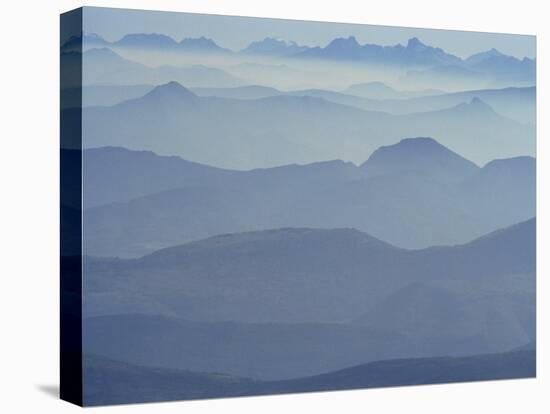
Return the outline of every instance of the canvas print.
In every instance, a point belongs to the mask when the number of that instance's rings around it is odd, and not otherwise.
[[[61,16],[61,397],[82,406],[197,399],[535,377],[535,265],[536,40],[534,36],[85,7]]]

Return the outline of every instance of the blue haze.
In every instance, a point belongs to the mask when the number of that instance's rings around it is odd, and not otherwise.
[[[60,62],[67,71],[83,65],[82,77],[67,78],[62,92],[63,137],[82,137],[82,152],[76,140],[64,140],[62,159],[82,169],[82,205],[62,204],[62,224],[82,222],[83,290],[84,403],[89,405],[266,394],[529,377],[535,376],[536,321],[536,83],[535,37],[530,36],[92,8],[84,8],[84,36],[63,37]],[[63,288],[72,296],[76,280],[66,280]],[[65,191],[79,191],[62,177]],[[61,253],[68,257],[81,252],[68,248]]]

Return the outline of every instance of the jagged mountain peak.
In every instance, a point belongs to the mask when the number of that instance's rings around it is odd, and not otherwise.
[[[447,151],[451,152],[447,148],[434,139],[430,137],[410,137],[401,139],[398,143],[391,145],[381,147],[372,154],[383,152],[411,151],[424,150],[428,149],[437,150],[443,152]]]
[[[144,99],[149,99],[153,98],[160,99],[175,99],[183,101],[195,101],[200,98],[188,89],[183,86],[179,83],[175,81],[172,81],[165,84],[156,87],[144,96]]]
[[[293,41],[289,41],[275,37],[265,37],[264,39],[250,43],[249,46],[242,50],[243,53],[262,54],[285,55],[291,55],[302,52],[308,49],[308,47],[299,45]]]
[[[230,50],[220,47],[213,39],[203,36],[195,38],[184,38],[179,44],[181,47],[191,49],[209,51],[222,51],[227,52]]]
[[[422,49],[427,47],[425,44],[420,41],[417,37],[413,37],[413,38],[408,39],[407,46],[405,46],[409,49]]]
[[[457,105],[453,109],[464,114],[475,115],[479,115],[496,114],[496,113],[491,106],[475,95],[469,102],[465,102]]]
[[[163,34],[157,33],[133,33],[123,36],[117,43],[133,42],[156,43],[162,42],[163,43],[171,44],[175,43],[175,40],[168,36]]]
[[[357,40],[354,36],[349,36],[346,38],[342,37],[338,38],[336,38],[329,43],[327,47],[328,48],[351,48],[360,47],[360,45]]]

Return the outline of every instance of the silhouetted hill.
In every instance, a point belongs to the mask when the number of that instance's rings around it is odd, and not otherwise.
[[[178,110],[187,110],[199,106],[199,99],[195,94],[180,84],[172,81],[166,84],[158,86],[148,92],[142,97],[131,100],[118,104],[126,110],[141,111],[149,111],[153,109],[156,111],[165,111],[177,109]]]
[[[506,349],[523,344],[533,332],[529,323],[517,325],[517,320],[527,321],[535,303],[529,299],[534,291],[532,276],[535,270],[535,220],[530,220],[460,246],[431,248],[413,251],[396,248],[355,230],[285,229],[218,236],[159,251],[139,259],[119,260],[87,259],[86,264],[87,277],[85,281],[88,302],[83,311],[88,315],[127,313],[141,313],[149,309],[149,303],[162,304],[164,314],[177,314],[184,318],[207,321],[232,320],[246,322],[344,322],[357,319],[377,304],[413,283],[427,284],[438,283],[462,301],[472,303],[478,299],[472,293],[482,295],[485,305],[465,316],[464,325],[456,325],[453,336],[469,339],[471,352],[489,352],[500,342],[491,340],[499,335],[506,335]],[[492,314],[493,305],[506,311],[490,333],[479,322]],[[384,318],[375,329],[385,330]]]
[[[382,147],[375,151],[362,166],[369,178],[381,175],[402,175],[406,174],[421,175],[434,180],[445,182],[457,183],[473,175],[479,170],[478,166],[446,148],[431,138],[410,138],[401,140],[398,144]]]
[[[458,192],[464,200],[470,200],[469,208],[484,215],[488,224],[503,220],[513,223],[528,219],[529,215],[533,216],[536,209],[536,160],[531,157],[516,157],[507,159],[495,160],[488,163],[475,175],[461,183]],[[498,209],[498,217],[493,213]],[[499,208],[497,206],[505,206]]]
[[[484,163],[495,158],[505,158],[513,154],[534,155],[534,128],[497,115],[486,105],[474,99],[470,103],[443,110],[397,116],[379,112],[361,110],[356,107],[334,103],[324,98],[326,93],[322,97],[278,95],[254,100],[207,97],[199,98],[193,111],[187,106],[173,105],[170,96],[149,103],[147,97],[120,103],[112,107],[84,108],[85,147],[112,145],[133,149],[150,150],[163,154],[178,155],[190,160],[226,168],[240,169],[322,161],[335,158],[362,163],[366,156],[381,146],[391,144],[415,131],[416,136],[439,136],[442,143],[475,162]],[[187,68],[199,71],[201,76],[210,71],[206,68]],[[133,119],[122,124],[119,119]]]
[[[84,406],[91,406],[191,399],[200,399],[253,394],[257,387],[257,382],[250,379],[238,378],[223,374],[193,372],[185,370],[176,370],[142,367],[125,363],[96,355],[86,355],[83,362],[84,366],[84,380],[86,384],[84,391]]]
[[[237,396],[338,390],[395,386],[524,378],[536,377],[536,363],[534,351],[517,351],[508,353],[481,355],[457,358],[432,358],[395,360],[375,362],[317,376],[276,382],[264,382],[218,374],[192,372],[188,371],[147,368],[123,363],[94,355],[87,355],[84,361],[86,385],[84,400],[85,405],[100,405],[188,399],[199,399]]]
[[[308,186],[319,187],[362,177],[362,171],[353,164],[340,161],[329,161],[303,165],[289,165],[267,169],[259,169],[247,171],[226,170],[188,161],[176,156],[161,156],[148,151],[135,151],[117,147],[104,147],[84,150],[83,157],[89,169],[96,172],[92,175],[85,175],[85,208],[135,199],[149,195],[158,194],[168,190],[204,187],[208,192],[220,187],[243,189],[252,192],[264,188],[274,199]]]
[[[362,167],[340,161],[335,161],[244,171],[230,171],[190,162],[179,158],[158,156],[152,153],[111,148],[93,149],[84,151],[85,163],[98,172],[92,176],[85,176],[86,188],[84,223],[87,233],[87,251],[89,255],[139,256],[157,249],[219,234],[283,227],[356,228],[398,246],[411,248],[463,243],[489,232],[535,216],[535,162],[530,157],[496,161],[481,169],[431,139],[406,139],[397,144],[376,151]]]
[[[536,341],[532,341],[522,346],[516,348],[511,351],[536,351]]]
[[[404,114],[431,111],[450,108],[463,103],[469,103],[476,97],[487,104],[499,114],[516,121],[533,125],[535,121],[535,87],[476,90],[450,93],[434,90],[406,91],[397,91],[380,82],[353,85],[342,92],[319,89],[312,89],[296,90],[285,92],[272,88],[257,86],[251,86],[232,88],[192,88],[199,96],[212,96],[242,99],[255,99],[286,94],[297,96],[309,96],[320,97],[332,102],[356,107],[371,111],[381,111],[393,114]]]
[[[85,318],[85,345],[88,352],[143,366],[178,369],[187,369],[200,372],[221,372],[232,375],[249,377],[257,379],[284,379],[317,374],[370,361],[411,355],[400,334],[366,327],[331,323],[268,323],[260,324],[236,322],[191,322],[164,316],[127,314]]]
[[[150,194],[188,186],[211,185],[218,182],[223,183],[223,178],[238,174],[233,171],[225,170],[187,161],[175,156],[159,156],[149,151],[131,151],[123,148],[111,147],[84,150],[83,155],[87,168],[95,174],[85,175],[85,208],[122,201],[127,201]],[[185,95],[181,97],[174,96],[176,100],[187,99]],[[150,99],[156,99],[153,95]]]
[[[469,102],[464,102],[452,107],[433,111],[401,115],[398,122],[408,125],[415,130],[419,132],[420,136],[449,136],[449,128],[453,125],[460,129],[459,124],[473,126],[475,125],[476,132],[466,132],[463,128],[460,138],[457,137],[455,141],[441,142],[463,155],[467,153],[459,148],[467,148],[472,149],[476,147],[478,151],[478,156],[466,156],[471,160],[480,164],[485,163],[479,155],[483,152],[488,155],[488,148],[501,148],[506,155],[490,158],[510,158],[519,154],[526,155],[535,155],[535,141],[523,141],[519,138],[520,130],[529,135],[535,130],[531,126],[518,123],[495,112],[492,107],[477,97],[473,97]],[[430,134],[422,134],[423,131],[430,131]]]
[[[498,113],[506,117],[517,121],[534,125],[535,121],[536,99],[536,91],[535,87],[518,88],[514,88],[475,90],[471,90],[460,92],[439,94],[434,96],[424,96],[406,99],[363,100],[354,104],[367,110],[379,110],[395,114],[402,114],[420,112],[425,112],[448,108],[455,106],[461,103],[471,102],[473,98],[477,97],[489,105]]]
[[[292,392],[305,392],[315,390],[337,390],[394,386],[479,381],[501,379],[531,378],[536,376],[536,364],[534,353],[529,351],[518,351],[508,353],[479,355],[456,358],[433,358],[407,359],[375,362],[368,364],[310,378],[285,381],[274,385],[272,389],[289,390],[297,390]]]
[[[286,94],[297,96],[309,96],[320,97],[332,102],[356,107],[371,111],[382,111],[398,115],[407,113],[426,112],[454,107],[462,103],[469,103],[476,97],[489,105],[498,113],[508,118],[524,123],[535,125],[535,87],[475,90],[451,93],[435,90],[401,91],[395,90],[380,82],[371,82],[362,84],[353,85],[341,92],[319,89],[310,89],[296,90],[285,92],[272,88],[257,86],[251,86],[232,88],[192,88],[199,96],[213,96],[242,99],[255,99]]]
[[[410,352],[416,352],[422,355],[440,355],[443,349],[450,355],[486,352],[498,352],[516,347],[521,344],[535,339],[535,307],[532,301],[532,293],[515,292],[511,289],[498,295],[488,293],[481,282],[474,292],[474,284],[466,285],[473,290],[468,294],[463,291],[466,287],[446,282],[436,281],[431,283],[412,283],[392,294],[370,309],[357,321],[360,325],[378,329],[382,326],[392,332],[398,332],[406,337],[405,341],[410,347]],[[497,326],[507,326],[502,330]]]

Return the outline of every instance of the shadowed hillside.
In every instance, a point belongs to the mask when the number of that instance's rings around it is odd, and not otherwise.
[[[286,229],[225,235],[162,250],[135,260],[85,258],[85,300],[83,309],[85,316],[85,351],[139,364],[229,373],[233,375],[267,379],[311,375],[343,366],[387,358],[477,354],[510,350],[535,340],[534,268],[535,264],[535,219],[488,235],[465,245],[411,251],[396,248],[355,230]],[[296,360],[291,365],[284,362],[289,358]]]
[[[85,404],[90,405],[99,405],[187,399],[199,399],[283,393],[293,393],[396,386],[523,378],[530,378],[536,376],[535,357],[534,351],[518,351],[508,353],[456,358],[435,358],[383,361],[367,364],[317,376],[277,382],[263,382],[220,374],[213,374],[139,367],[92,355],[85,357]]]

